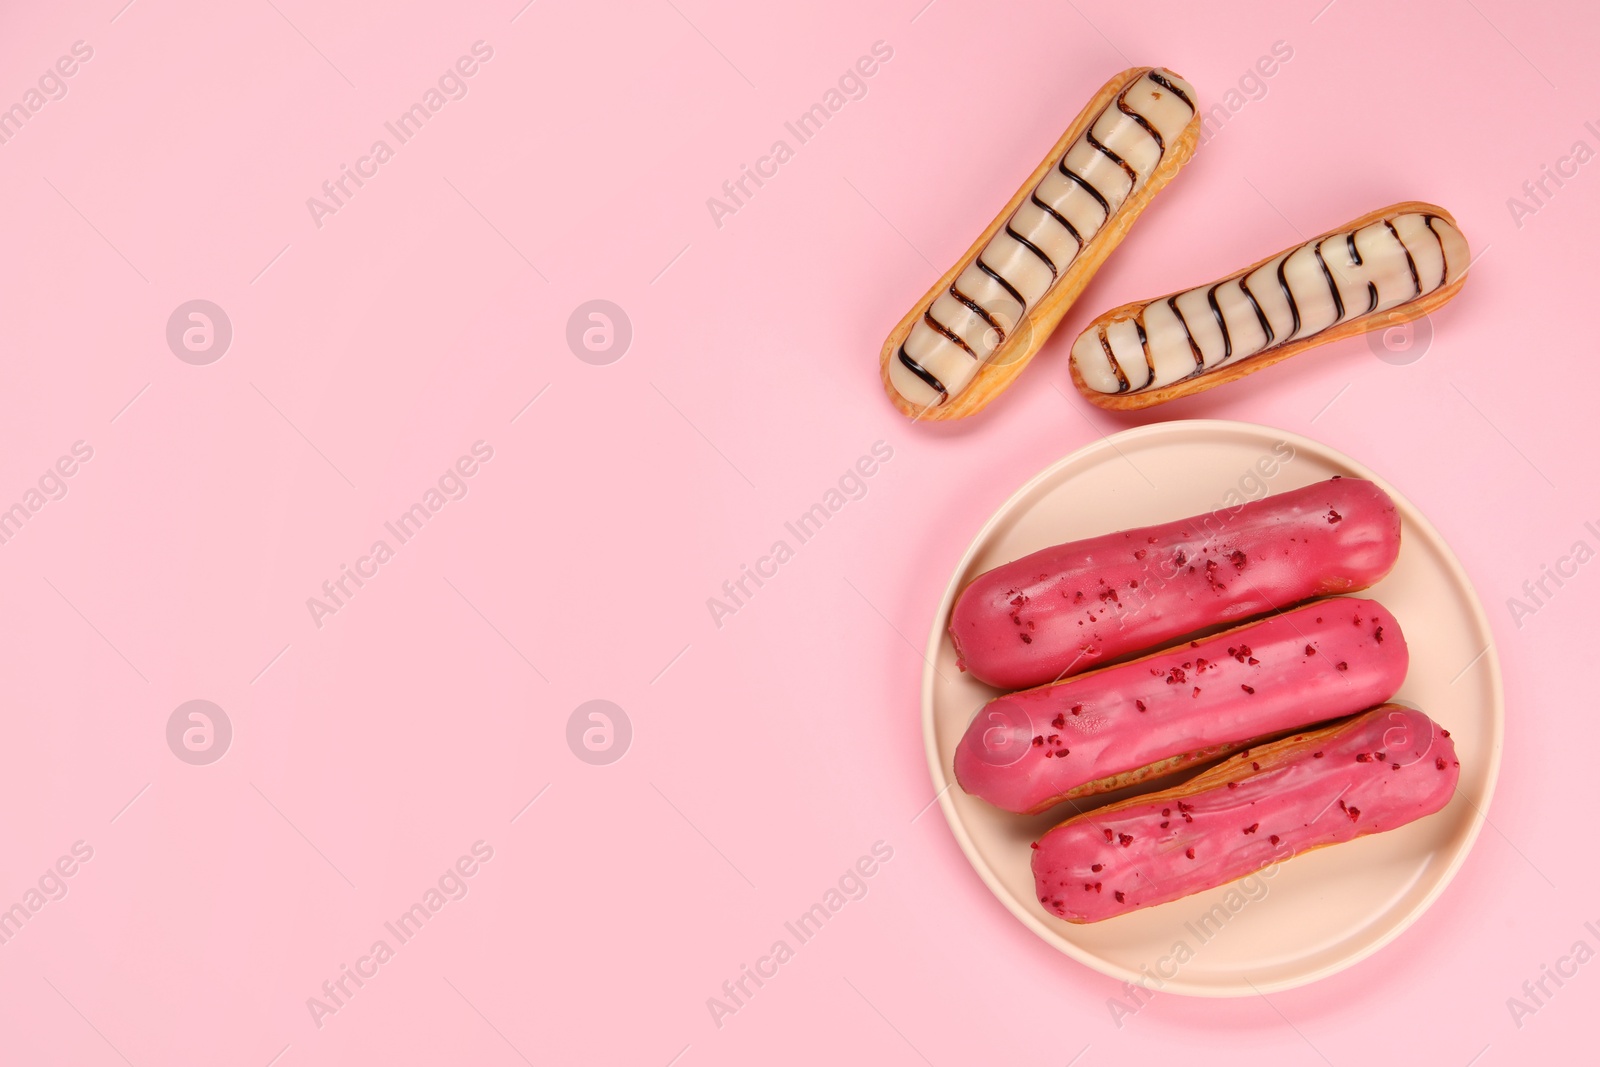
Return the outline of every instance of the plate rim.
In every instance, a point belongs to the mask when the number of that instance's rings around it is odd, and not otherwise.
[[[1505,723],[1504,687],[1494,632],[1477,590],[1448,542],[1420,509],[1382,477],[1338,449],[1299,433],[1259,423],[1220,419],[1182,419],[1150,423],[1103,435],[1048,464],[1006,497],[972,537],[953,570],[933,620],[923,658],[921,712],[924,749],[940,809],[968,864],[998,901],[1026,927],[1047,944],[1094,971],[1127,982],[1139,982],[1145,976],[1077,945],[1024,908],[980,855],[966,827],[957,814],[952,791],[960,786],[946,773],[939,753],[934,707],[936,664],[961,579],[1002,520],[1011,517],[1023,499],[1065,467],[1104,451],[1121,454],[1120,443],[1182,432],[1268,434],[1347,468],[1355,476],[1370,480],[1399,501],[1416,517],[1412,525],[1438,549],[1449,574],[1467,594],[1472,620],[1488,641],[1484,654],[1490,680],[1492,740],[1482,801],[1476,804],[1464,840],[1427,893],[1391,928],[1363,947],[1306,973],[1256,984],[1201,984],[1176,978],[1163,981],[1157,992],[1212,999],[1245,997],[1303,987],[1348,969],[1387,947],[1430,909],[1454,879],[1475,846],[1495,794],[1501,766]]]

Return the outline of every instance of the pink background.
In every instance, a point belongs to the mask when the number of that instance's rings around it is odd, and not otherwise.
[[[0,150],[0,194],[12,205],[1,272],[0,507],[19,500],[80,439],[94,454],[0,551],[8,715],[0,766],[0,908],[19,899],[80,839],[94,854],[0,951],[4,1063],[806,1063],[1224,1063],[1224,1043],[1285,1062],[1528,1063],[1588,1045],[1600,963],[1584,969],[1519,1028],[1505,1002],[1600,920],[1592,837],[1593,637],[1600,567],[1586,566],[1520,627],[1505,602],[1600,524],[1593,456],[1593,239],[1600,174],[1583,169],[1520,220],[1506,202],[1582,139],[1599,148],[1593,12],[1577,2],[1153,4],[814,3],[777,6],[712,0],[427,4],[110,0],[10,7],[0,19],[0,106],[18,100],[79,39],[94,53]],[[983,519],[1032,473],[1098,435],[1155,418],[1243,418],[1313,435],[1375,468],[1424,509],[1457,550],[1494,620],[1508,693],[1507,749],[1489,829],[1440,903],[1390,948],[1335,978],[1263,1001],[1157,1000],[1118,1028],[1105,1004],[1121,988],[1039,943],[988,894],[930,802],[918,717],[919,654],[948,574]],[[880,394],[875,353],[888,328],[962,250],[1106,77],[1129,64],[1168,64],[1212,106],[1280,40],[1294,51],[1156,201],[1025,377],[983,416],[957,426],[909,425]],[[1063,356],[1079,325],[1114,303],[1202,281],[1383,204],[1414,197],[1450,207],[1481,259],[1420,360],[1397,366],[1350,340],[1225,389],[1129,419],[1098,414],[1070,391]],[[868,888],[719,1029],[705,1003],[880,839],[894,850]],[[494,458],[334,616],[314,625],[305,603],[481,439]],[[734,616],[715,626],[705,604],[880,439],[894,458]],[[305,205],[479,39],[494,57],[320,229]],[[305,1005],[479,839],[494,857],[320,1029]],[[173,308],[198,297],[221,305],[235,330],[226,356],[205,367],[176,359],[164,335]],[[166,747],[167,717],[192,698],[220,704],[235,730],[223,760],[191,767]],[[599,297],[626,309],[634,340],[619,363],[581,363],[564,341],[573,308]],[[623,707],[634,731],[625,759],[592,767],[567,748],[567,717],[595,697]],[[880,39],[894,55],[808,145],[784,129]],[[719,229],[705,201],[783,136],[796,155]]]

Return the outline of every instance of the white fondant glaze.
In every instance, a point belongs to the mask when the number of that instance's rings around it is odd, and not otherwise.
[[[1047,172],[976,258],[1013,288],[1015,296],[973,262],[959,274],[950,290],[932,301],[889,363],[889,382],[906,401],[920,407],[940,405],[963,392],[1015,324],[1046,295],[1090,241],[1152,175],[1193,117],[1194,88],[1173,73],[1159,68],[1136,79],[1089,126]],[[995,330],[954,296],[956,292],[982,307],[1000,328]],[[927,321],[929,316],[966,344],[956,342]],[[908,356],[933,382],[928,381],[905,362]],[[1178,92],[1162,87],[1153,77],[1167,80]],[[1140,377],[1146,376],[1142,357],[1136,366]],[[1076,175],[1084,185],[1063,174],[1062,167]],[[1123,164],[1135,172],[1131,180]],[[1049,211],[1034,203],[1035,196]]]
[[[1072,360],[1086,386],[1105,394],[1136,392],[1163,387],[1319,333],[1352,319],[1388,310],[1432,292],[1463,275],[1468,265],[1468,247],[1461,233],[1441,216],[1407,211],[1364,226],[1307,242],[1283,253],[1247,273],[1147,303],[1128,318],[1086,330],[1072,345]]]

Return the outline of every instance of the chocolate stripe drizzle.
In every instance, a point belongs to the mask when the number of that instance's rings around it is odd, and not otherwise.
[[[1118,110],[1133,119],[1156,143],[1158,148],[1164,155],[1165,147],[1164,140],[1160,134],[1146,118],[1128,106],[1125,99],[1128,89],[1124,89],[1118,97],[1116,102]]]
[[[1097,139],[1091,127],[1085,134],[1085,138],[1090,145],[1122,169],[1130,181],[1131,185],[1137,185],[1138,177],[1135,169],[1119,155]]]
[[[1141,351],[1147,368],[1147,378],[1140,388],[1146,388],[1154,382],[1155,372],[1152,355],[1148,345],[1148,338],[1144,324],[1145,309],[1141,308],[1134,320],[1141,347]]]
[[[926,384],[940,394],[939,404],[943,404],[948,398],[949,394],[942,382],[907,353],[902,342],[898,352],[898,358],[903,365]]]
[[[1333,321],[1335,325],[1345,318],[1345,309],[1343,300],[1337,285],[1322,253],[1322,242],[1319,241],[1313,245],[1313,253],[1328,284],[1335,306],[1335,317]]]
[[[1233,349],[1230,332],[1216,297],[1216,292],[1222,283],[1218,283],[1211,286],[1207,292],[1207,300],[1216,322],[1222,333],[1225,349],[1222,360],[1226,361],[1231,357]]]
[[[1112,210],[1104,195],[1091,183],[1073,171],[1067,168],[1065,154],[1058,165],[1057,170],[1065,177],[1090,194],[1103,210],[1107,220]]]
[[[1098,339],[1110,366],[1119,381],[1118,393],[1129,392],[1130,383],[1125,373],[1111,351],[1105,329],[1101,328],[1098,332]]]
[[[1264,332],[1266,339],[1262,347],[1264,348],[1274,345],[1276,334],[1259,302],[1248,287],[1246,276],[1240,276],[1239,281],[1240,289],[1250,302],[1260,325]]]
[[[1003,288],[1020,306],[1025,312],[1028,305],[1019,292],[1006,280],[984,262],[981,253],[974,262],[981,272],[987,275]]]
[[[1441,259],[1441,278],[1438,286],[1442,287],[1448,282],[1449,274],[1448,260],[1445,252],[1443,239],[1432,224],[1440,217],[1425,213],[1424,218],[1425,226],[1438,242]]]
[[[924,321],[934,330],[958,346],[975,360],[982,359],[958,334],[932,317],[931,310],[924,312]]]
[[[1292,292],[1286,280],[1285,273],[1286,264],[1293,252],[1284,255],[1279,262],[1276,272],[1276,278],[1283,294],[1288,302],[1292,315],[1292,327],[1290,332],[1284,339],[1285,343],[1294,338],[1301,328],[1301,318],[1299,309]]]
[[[1346,235],[1346,244],[1352,267],[1362,266],[1364,262],[1355,241],[1355,230]],[[1364,314],[1369,314],[1376,309],[1379,302],[1379,294],[1375,283],[1369,281],[1367,285],[1369,300],[1369,306]]]
[[[1008,220],[1003,231],[1010,237],[1035,255],[1049,269],[1053,282],[1060,274],[1054,261],[1032,242],[1015,231]]]
[[[1390,219],[1384,219],[1383,224],[1404,252],[1406,260],[1415,288],[1414,298],[1422,295],[1423,291],[1420,275],[1411,252]]]
[[[1184,335],[1196,364],[1196,373],[1205,370],[1204,358],[1183,313],[1176,304],[1177,296],[1167,298],[1166,304],[1176,317],[1184,331]]]
[[[1194,104],[1190,97],[1175,84],[1158,71],[1153,70],[1148,73],[1148,77],[1156,84],[1178,96],[1180,100],[1192,110],[1194,110]]]
[[[1045,212],[1062,226],[1076,242],[1078,251],[1082,250],[1084,243],[1084,239],[1074,225],[1063,215],[1055,209],[1040,199],[1035,191],[1030,194],[1031,202]]]
[[[967,296],[952,284],[949,290],[949,294],[985,322],[989,328],[995,331],[997,335],[997,345],[1004,342],[1006,332],[992,314],[974,300]]]

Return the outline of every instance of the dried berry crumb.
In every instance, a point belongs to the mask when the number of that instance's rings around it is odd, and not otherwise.
[[[1103,834],[1104,832],[1106,842],[1110,843],[1114,839],[1112,831],[1108,829],[1103,829]]]
[[[1236,550],[1228,556],[1230,561],[1237,570],[1243,570],[1246,564],[1247,560],[1246,554],[1241,550]]]
[[[1159,828],[1164,829],[1169,828],[1169,821],[1165,820],[1159,823]]]
[[[1091,870],[1094,874],[1100,872],[1103,868],[1103,864],[1097,864],[1099,863],[1091,865]]]
[[[1341,671],[1348,671],[1348,663],[1345,661],[1341,661],[1336,664],[1336,668]]]
[[[1441,771],[1446,770],[1446,762],[1442,757],[1438,757],[1435,762],[1436,768]]]
[[[1349,806],[1346,810],[1352,822],[1354,822],[1358,820],[1360,813],[1360,809],[1354,806]]]
[[[1281,838],[1277,835],[1270,835],[1269,840],[1270,844],[1275,846],[1280,843]]]
[[[1227,783],[1227,788],[1232,789],[1238,789],[1238,783],[1231,781]]]
[[[1320,751],[1312,753],[1313,758],[1319,759],[1324,758],[1324,753]]]
[[[1037,850],[1040,848],[1040,844],[1036,841],[1030,843],[1030,847],[1035,850]]]
[[[1195,849],[1191,847],[1186,849],[1186,857],[1192,860],[1195,859]]]
[[[1243,829],[1243,833],[1248,835],[1256,833],[1259,827],[1259,823],[1254,823]]]
[[[1376,627],[1374,634],[1375,641],[1380,644],[1383,642],[1384,627],[1380,625],[1381,626]]]
[[[1065,717],[1058,713],[1051,721],[1052,726],[1058,729],[1064,728],[1065,724]]]
[[[1136,707],[1139,712],[1145,712],[1147,709],[1145,703],[1141,700],[1135,700]]]
[[[1342,521],[1342,516],[1334,509],[1331,506],[1327,514],[1327,522],[1330,524],[1335,524]]]
[[[1122,903],[1126,900],[1123,891],[1115,891],[1114,894],[1115,899],[1118,903]]]
[[[1192,698],[1198,698],[1201,692],[1200,688],[1196,686],[1192,690]]]
[[[1032,644],[1032,638],[1028,634],[1024,633],[1020,633],[1019,636],[1024,644]]]
[[[1374,754],[1374,759],[1379,762],[1384,762],[1388,756],[1385,751],[1380,751]]]
[[[1070,710],[1072,715],[1076,716],[1080,715],[1083,707],[1081,704],[1076,704]]]
[[[1371,756],[1366,753],[1358,753],[1355,757],[1356,762],[1364,763],[1371,762]]]
[[[1257,691],[1252,687],[1248,685],[1241,684],[1241,689],[1248,694],[1252,695]]]
[[[1315,649],[1310,643],[1305,646],[1304,654],[1309,657],[1315,654]]]
[[[1118,833],[1118,841],[1121,847],[1127,848],[1134,840],[1134,836],[1124,833]]]
[[[1042,735],[1033,737],[1032,745],[1036,747],[1044,745],[1044,739]]]
[[[1259,762],[1252,761],[1252,766],[1253,770],[1258,771],[1260,770]]]
[[[1141,548],[1134,551],[1133,555],[1135,559],[1143,560],[1147,554],[1147,550]]]

